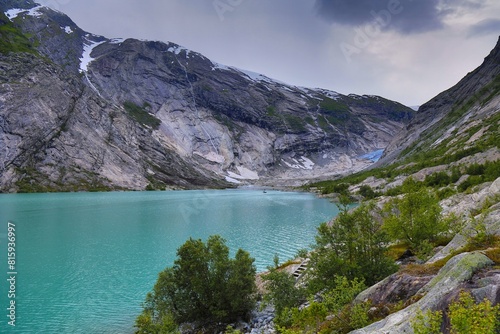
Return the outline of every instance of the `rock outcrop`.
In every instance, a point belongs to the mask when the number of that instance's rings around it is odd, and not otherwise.
[[[463,284],[472,278],[474,274],[485,267],[494,264],[489,258],[478,252],[459,254],[448,261],[446,265],[439,271],[437,275],[419,290],[416,294],[423,296],[420,300],[406,308],[364,328],[350,332],[354,334],[371,333],[375,334],[390,333],[413,333],[411,326],[411,321],[416,317],[418,309],[424,311],[429,309],[433,311],[447,305],[446,301],[451,300],[451,296],[456,296]],[[479,291],[476,289],[476,294],[492,295],[492,291],[497,278],[495,273],[494,278],[483,280],[488,284]],[[366,293],[361,296],[367,300],[370,298],[370,293]],[[377,289],[372,287],[371,295],[375,293]]]

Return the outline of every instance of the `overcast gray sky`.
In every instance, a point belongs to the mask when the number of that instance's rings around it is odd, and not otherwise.
[[[411,106],[422,104],[442,91],[449,88],[481,63],[495,45],[500,33],[500,1],[494,0],[232,0],[39,0],[43,3],[68,14],[83,30],[109,37],[131,37],[150,40],[171,41],[203,54],[209,58],[220,63],[262,73],[268,76],[294,85],[329,89],[345,94],[351,93],[380,95]]]

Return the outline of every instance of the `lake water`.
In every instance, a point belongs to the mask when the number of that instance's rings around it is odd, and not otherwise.
[[[141,312],[141,304],[147,292],[151,290],[160,271],[173,264],[177,248],[191,237],[205,240],[209,235],[218,234],[224,237],[233,255],[238,248],[246,249],[255,258],[258,271],[262,271],[273,262],[274,255],[278,254],[281,260],[292,258],[299,249],[308,247],[313,242],[317,226],[338,214],[336,206],[311,194],[272,191],[238,190],[218,191],[40,194],[0,195],[0,271],[3,276],[0,295],[0,333],[133,333],[134,318]],[[15,298],[9,298],[7,252],[7,227],[9,221],[15,224],[16,243],[15,284]],[[8,308],[12,299],[16,304],[16,328],[8,325]]]

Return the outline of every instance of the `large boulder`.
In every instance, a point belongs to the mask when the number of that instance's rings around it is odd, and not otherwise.
[[[413,333],[411,326],[411,321],[416,317],[418,309],[424,311],[429,309],[433,310],[438,309],[445,299],[465,282],[469,280],[477,271],[494,263],[483,254],[479,252],[473,252],[469,253],[462,253],[452,258],[448,262],[428,284],[418,291],[417,295],[424,296],[417,302],[400,311],[390,315],[384,319],[361,329],[350,332],[356,334],[375,333]]]

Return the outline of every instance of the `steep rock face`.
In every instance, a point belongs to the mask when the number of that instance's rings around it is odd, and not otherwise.
[[[0,60],[0,77],[10,78],[9,82],[1,82],[0,91],[2,98],[2,113],[0,120],[2,131],[0,156],[2,163],[2,187],[9,190],[18,186],[22,190],[34,189],[39,191],[60,190],[82,190],[123,188],[128,189],[144,189],[148,184],[148,175],[154,176],[167,185],[183,187],[208,184],[218,185],[210,181],[214,176],[204,177],[170,151],[164,149],[152,138],[150,130],[139,127],[119,109],[102,101],[77,77],[69,75],[58,67],[35,56],[26,54],[12,54]],[[16,81],[10,81],[15,76]]]
[[[65,15],[30,1],[0,0],[0,11],[6,24],[12,25],[32,43],[32,54],[1,52],[0,64],[1,139],[4,148],[0,154],[3,165],[0,181],[2,191],[33,190],[123,189],[165,188],[226,187],[236,183],[282,184],[295,179],[299,183],[314,177],[325,177],[361,169],[373,163],[365,154],[384,148],[412,117],[412,110],[400,104],[375,96],[342,95],[330,91],[290,86],[264,76],[215,63],[201,55],[172,43],[138,41],[133,39],[109,39],[84,32]]]

